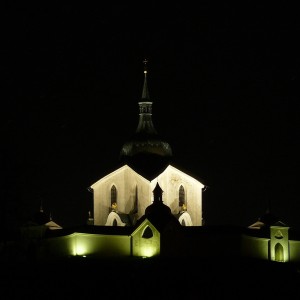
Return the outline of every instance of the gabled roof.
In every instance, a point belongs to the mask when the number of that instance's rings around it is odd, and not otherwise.
[[[288,225],[281,221],[278,221],[273,224],[271,226],[287,227],[290,227]]]
[[[51,230],[63,229],[62,228],[62,227],[53,221],[52,220],[48,222],[44,225]]]
[[[181,169],[180,169],[172,164],[169,164],[163,172],[165,172],[169,169],[188,177],[193,181],[197,181],[199,183],[203,185],[205,185],[204,183],[199,181],[197,178],[193,177],[190,173],[186,172],[185,172]]]
[[[267,227],[267,228],[271,226],[283,226],[285,227],[289,225],[287,225],[279,219],[280,218],[272,214],[268,209],[267,212],[260,217],[258,219],[256,222],[248,226],[247,228],[252,229],[261,229]]]
[[[89,189],[93,190],[95,186],[99,183],[106,180],[108,178],[112,176],[114,176],[114,174],[116,174],[127,171],[128,170],[136,173],[136,175],[141,177],[144,180],[150,182],[147,179],[140,174],[136,172],[136,171],[126,164],[122,164],[121,167],[119,164],[117,169],[115,169],[99,179],[90,186]]]
[[[264,223],[260,221],[256,221],[256,222],[248,226],[249,229],[260,229],[264,226],[266,225]]]
[[[181,172],[188,175],[192,178],[193,178],[198,181],[202,183],[204,186],[208,188],[211,185],[209,181],[205,178],[200,176],[194,172],[195,170],[188,169],[183,165],[177,161],[173,158],[170,164],[173,168],[175,168]]]

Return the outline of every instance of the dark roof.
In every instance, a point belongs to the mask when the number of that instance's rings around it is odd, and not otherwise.
[[[141,100],[138,104],[139,106],[139,121],[135,132],[123,145],[120,152],[119,160],[125,164],[127,164],[148,180],[154,179],[158,175],[167,167],[172,156],[172,150],[170,145],[163,137],[159,135],[152,121],[152,102],[150,99],[147,81],[147,76],[146,59],[144,62],[145,66],[144,73],[144,82]]]
[[[263,222],[266,226],[270,226],[275,224],[276,223],[280,221],[279,217],[275,215],[268,211],[266,213],[262,215],[259,219],[259,221]]]
[[[32,221],[39,225],[43,225],[47,223],[50,219],[48,215],[46,214],[45,214],[42,210],[37,212],[33,215],[32,220]]]

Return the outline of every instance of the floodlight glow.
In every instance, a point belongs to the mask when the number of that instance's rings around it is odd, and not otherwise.
[[[86,256],[84,255],[88,252],[87,251],[85,244],[81,243],[78,243],[76,247],[76,255],[82,256]]]
[[[155,255],[156,253],[157,255],[157,251],[156,247],[147,245],[147,246],[140,247],[142,248],[140,250],[141,256],[146,257],[151,257]]]

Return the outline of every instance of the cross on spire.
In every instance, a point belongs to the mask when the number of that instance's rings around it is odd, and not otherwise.
[[[148,60],[146,59],[143,60],[144,68],[144,72],[146,75],[147,71],[147,66]]]

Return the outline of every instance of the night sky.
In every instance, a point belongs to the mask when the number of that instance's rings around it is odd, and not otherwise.
[[[34,4],[7,4],[4,10],[4,22],[2,28],[2,72],[4,85],[1,114],[1,174],[2,224],[9,228],[26,221],[38,210],[41,202],[46,213],[52,214],[54,221],[65,227],[85,223],[93,196],[86,188],[113,169],[124,141],[134,133],[138,123],[138,102],[141,98],[143,79],[143,59],[148,58],[148,86],[153,105],[153,123],[158,132],[166,137],[173,150],[174,159],[189,173],[205,182],[209,186],[203,195],[203,214],[206,225],[229,224],[246,226],[253,223],[270,207],[272,212],[289,225],[300,228],[299,165],[299,37],[300,25],[297,8],[288,3],[266,4],[245,1],[241,4],[217,3],[202,1],[193,7],[186,4],[163,5],[158,0],[144,4]]]

